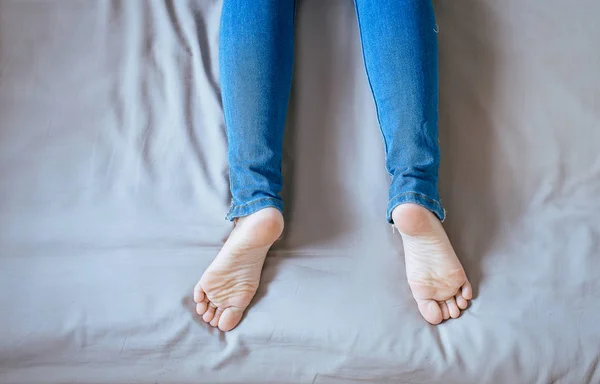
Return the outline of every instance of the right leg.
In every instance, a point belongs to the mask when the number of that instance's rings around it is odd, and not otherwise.
[[[440,158],[438,143],[438,57],[437,34],[433,4],[430,0],[355,0],[367,74],[371,85],[386,149],[386,167],[391,177],[387,215],[387,221],[393,223],[402,235],[408,283],[422,315],[430,323],[437,324],[445,319],[459,317],[461,309],[465,309],[472,298],[472,289],[464,270],[452,247],[441,223],[446,214],[440,203],[438,188],[438,170]]]
[[[284,128],[291,85],[293,54],[295,0],[224,0],[221,23],[219,58],[223,105],[228,141],[228,154],[232,203],[227,219],[236,221],[236,226],[222,249],[195,287],[194,299],[197,304],[196,310],[203,320],[224,331],[228,331],[236,326],[257,290],[264,261],[267,251],[283,230],[283,202],[280,196],[282,185],[281,165]]]

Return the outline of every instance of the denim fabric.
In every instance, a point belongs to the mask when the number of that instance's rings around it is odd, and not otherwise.
[[[224,0],[221,22],[220,45],[220,67],[222,94],[229,149],[230,181],[232,205],[227,216],[229,220],[248,215],[267,207],[283,208],[281,164],[284,127],[291,85],[294,45],[294,28],[295,0]],[[392,223],[391,213],[396,206],[405,203],[414,203],[429,209],[441,220],[446,216],[438,195],[438,171],[440,157],[438,143],[438,66],[437,29],[431,0],[355,0],[365,66],[374,99],[386,153],[386,167],[391,179],[386,219]]]

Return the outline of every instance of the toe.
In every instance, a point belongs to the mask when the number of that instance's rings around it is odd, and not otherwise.
[[[454,319],[458,318],[460,315],[460,310],[458,306],[454,297],[452,297],[452,298],[446,301],[446,305],[447,305],[450,317]]]
[[[204,314],[208,308],[208,306],[207,302],[203,301],[196,304],[196,310],[197,314],[201,316],[204,315]]]
[[[436,301],[432,300],[423,300],[417,299],[418,308],[421,314],[425,320],[434,325],[440,324],[443,320],[443,315],[439,305]]]
[[[458,307],[462,310],[466,309],[468,306],[468,302],[460,293],[455,296],[456,302]]]
[[[205,296],[206,298],[204,291],[200,285],[200,282],[198,282],[194,289],[193,296],[194,300],[196,303],[200,303],[205,300]]]
[[[440,306],[444,321],[450,318],[450,314],[447,306],[445,302],[439,302],[439,306]]]
[[[213,318],[215,313],[215,307],[214,307],[209,304],[207,311],[206,311],[202,317],[205,322],[210,323],[210,322]]]
[[[219,329],[226,332],[231,330],[237,326],[242,319],[243,313],[245,308],[230,307],[225,309],[222,313],[218,325]]]
[[[217,308],[215,312],[215,314],[213,318],[210,322],[210,325],[214,327],[217,327],[219,323],[220,318],[223,312],[224,311],[220,308]]]
[[[465,284],[464,284],[462,288],[461,293],[464,299],[469,300],[471,300],[473,295],[472,291],[472,287],[469,281],[467,280]]]

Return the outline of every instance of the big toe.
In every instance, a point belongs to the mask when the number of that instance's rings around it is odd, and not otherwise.
[[[244,310],[245,308],[230,307],[225,309],[222,313],[218,322],[218,328],[222,331],[229,331],[236,327],[240,322],[243,316]]]
[[[417,299],[418,308],[421,314],[425,320],[434,325],[440,324],[444,319],[440,305],[434,300],[429,300]]]

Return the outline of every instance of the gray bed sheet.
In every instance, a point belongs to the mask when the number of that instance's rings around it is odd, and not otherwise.
[[[294,383],[600,383],[600,49],[599,1],[593,0],[440,0],[436,2],[441,56],[440,144],[442,149],[441,194],[449,215],[446,227],[476,289],[476,298],[461,318],[435,327],[421,320],[406,284],[400,238],[384,220],[388,182],[374,108],[364,72],[352,0],[300,0],[297,18],[297,62],[287,130],[284,165],[287,230],[267,259],[259,292],[241,325],[229,334],[218,332],[194,317],[190,291],[232,228],[223,218],[229,205],[225,134],[220,100],[217,48],[221,0],[169,1],[0,0],[0,383],[172,383],[227,382]]]

